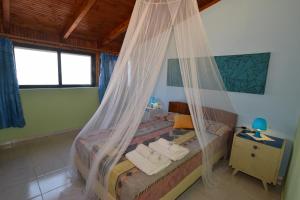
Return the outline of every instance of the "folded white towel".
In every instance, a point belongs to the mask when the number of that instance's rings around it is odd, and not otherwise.
[[[157,142],[163,146],[169,149],[172,153],[177,154],[181,154],[181,153],[186,151],[186,148],[183,147],[167,140],[162,138],[160,138]]]
[[[134,150],[130,152],[129,152],[125,155],[128,160],[130,161],[138,168],[142,171],[146,173],[147,175],[151,175],[155,173],[156,166],[150,162],[150,161],[146,159],[140,154],[136,151]]]
[[[162,165],[169,165],[171,162],[168,158],[162,155],[148,147],[143,144],[139,144],[136,149],[136,151],[151,162],[155,164]]]
[[[150,143],[149,146],[150,148],[159,153],[174,161],[179,160],[183,158],[189,153],[189,149],[188,149],[176,144],[174,144],[171,142],[161,138],[157,141]]]
[[[142,144],[140,144],[136,149],[130,152],[129,152],[125,155],[128,160],[132,162],[135,166],[148,175],[152,175],[162,170],[172,163],[171,162],[171,161],[165,157],[153,151],[148,147]]]
[[[153,154],[153,150],[149,148],[143,144],[139,144],[136,148],[135,150],[143,156],[143,157],[148,158],[152,155],[150,154]]]

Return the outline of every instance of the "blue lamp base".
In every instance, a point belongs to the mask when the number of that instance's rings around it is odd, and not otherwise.
[[[258,131],[256,131],[254,137],[259,138],[261,138],[261,133]]]

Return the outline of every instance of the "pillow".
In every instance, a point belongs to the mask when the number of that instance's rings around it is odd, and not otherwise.
[[[176,114],[174,117],[174,124],[173,128],[180,129],[194,129],[194,127],[192,121],[191,115]]]
[[[167,118],[166,116],[166,120],[170,122],[174,122],[174,118],[176,114],[176,113],[169,112]]]
[[[230,131],[230,128],[226,125],[222,123],[208,120],[206,121],[205,122],[207,132],[220,136],[229,131]]]

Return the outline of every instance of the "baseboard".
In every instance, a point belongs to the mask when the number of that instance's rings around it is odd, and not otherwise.
[[[280,176],[278,176],[277,180],[277,184],[281,186],[282,186],[284,181],[284,177]]]
[[[19,145],[30,142],[37,140],[44,139],[48,137],[56,136],[57,135],[66,134],[72,132],[78,132],[82,129],[80,128],[76,128],[72,129],[66,129],[58,131],[51,132],[43,135],[35,134],[34,135],[34,136],[22,139],[14,140],[2,143],[0,143],[0,150],[2,149],[6,149],[13,148]]]

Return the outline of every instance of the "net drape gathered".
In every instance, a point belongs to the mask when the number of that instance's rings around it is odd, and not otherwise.
[[[127,32],[111,78],[100,106],[93,116],[77,136],[75,140],[85,135],[98,133],[102,130],[109,130],[107,141],[100,148],[94,157],[92,165],[89,170],[86,186],[87,194],[91,194],[96,188],[96,182],[100,180],[101,186],[101,199],[107,199],[109,194],[107,189],[110,172],[122,156],[132,140],[140,123],[149,99],[154,89],[161,70],[166,60],[167,51],[174,51],[179,62],[187,103],[188,103],[199,144],[203,151],[202,162],[204,167],[203,174],[204,180],[208,181],[211,173],[210,155],[212,150],[206,146],[207,142],[205,127],[206,114],[203,108],[205,106],[231,111],[232,109],[213,57],[208,49],[204,32],[196,0],[137,0],[131,18]],[[170,49],[169,44],[173,40],[177,49]],[[74,158],[76,151],[74,142],[72,149],[72,158]],[[213,115],[209,113],[211,121]],[[214,115],[216,119],[221,116]]]

